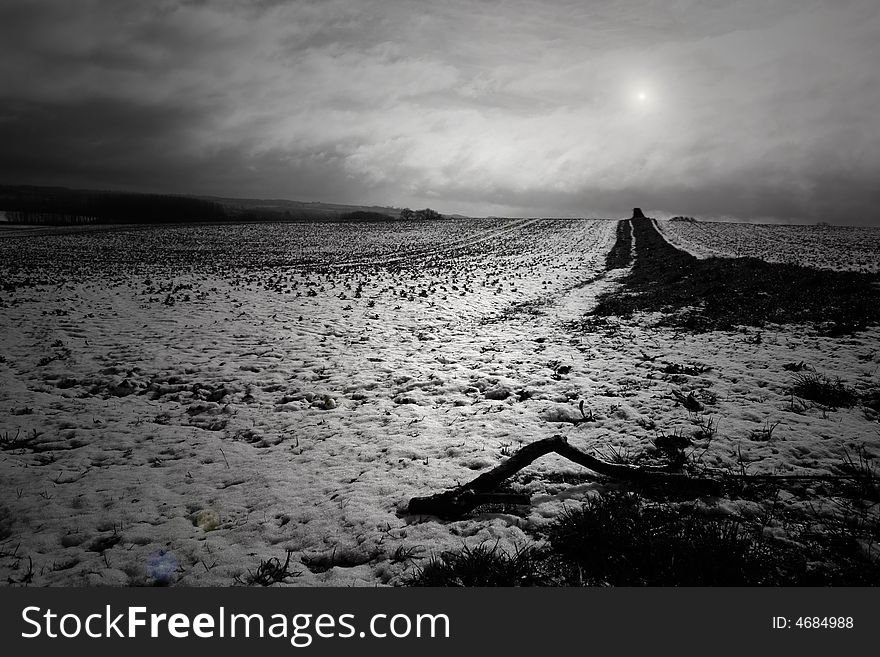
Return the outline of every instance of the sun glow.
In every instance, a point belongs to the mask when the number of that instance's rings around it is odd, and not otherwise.
[[[651,113],[658,108],[658,103],[660,99],[656,92],[656,89],[650,84],[644,82],[630,86],[626,95],[626,101],[630,108],[638,114],[643,115]]]

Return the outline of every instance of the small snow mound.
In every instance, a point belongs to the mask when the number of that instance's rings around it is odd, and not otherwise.
[[[124,378],[123,380],[109,387],[108,392],[112,395],[118,397],[123,397],[128,396],[138,391],[139,387],[137,383],[128,378]]]
[[[539,415],[544,421],[555,423],[576,423],[585,421],[579,410],[570,406],[556,405],[545,410]]]
[[[338,405],[336,400],[332,397],[326,394],[321,401],[320,406],[325,410],[329,410],[336,409]]]
[[[216,511],[208,509],[202,509],[193,516],[193,525],[207,532],[215,530],[220,527],[220,519],[219,515]]]
[[[511,388],[502,384],[498,384],[486,390],[483,395],[486,399],[493,400],[503,400],[514,394]]]

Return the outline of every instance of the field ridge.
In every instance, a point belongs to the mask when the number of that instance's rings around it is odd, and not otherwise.
[[[655,220],[635,218],[631,220],[635,244],[635,260],[630,273],[621,280],[621,289],[604,295],[593,313],[600,316],[629,316],[636,312],[661,312],[666,315],[660,323],[698,331],[729,329],[739,326],[762,326],[768,323],[783,324],[816,324],[827,334],[836,335],[862,330],[880,320],[880,277],[871,274],[822,270],[798,265],[768,262],[752,257],[700,259],[670,244],[658,229]]]

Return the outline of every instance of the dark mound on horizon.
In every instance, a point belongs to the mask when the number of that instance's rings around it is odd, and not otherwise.
[[[659,311],[666,314],[659,324],[685,328],[696,331],[725,330],[740,326],[762,326],[767,323],[800,323],[817,325],[826,334],[843,334],[865,329],[868,325],[880,322],[880,277],[863,273],[824,271],[796,265],[766,262],[757,258],[712,258],[701,260],[670,245],[661,235],[652,219],[634,217],[631,222],[635,244],[635,262],[629,275],[622,280],[623,288],[603,296],[592,314],[602,316],[628,316],[637,311]]]

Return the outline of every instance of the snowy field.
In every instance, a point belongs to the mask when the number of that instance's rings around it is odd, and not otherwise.
[[[801,402],[790,393],[795,362],[841,379],[861,394],[878,387],[880,333],[875,327],[847,338],[823,337],[811,328],[782,326],[693,335],[655,327],[651,316],[592,324],[581,319],[626,270],[605,271],[605,258],[615,239],[616,222],[599,220],[458,220],[427,223],[191,226],[0,237],[0,576],[4,582],[43,585],[143,585],[168,575],[175,585],[227,585],[246,581],[264,559],[291,557],[290,585],[394,585],[430,554],[488,541],[510,548],[529,544],[565,506],[606,484],[557,455],[543,458],[513,478],[512,489],[533,495],[529,508],[483,511],[453,523],[399,513],[409,499],[464,483],[531,441],[562,433],[572,445],[609,459],[649,452],[658,434],[692,433],[710,421],[718,430],[712,439],[696,440],[691,456],[707,466],[764,473],[837,474],[847,453],[880,458],[880,426],[875,411],[861,405],[833,410]],[[768,511],[759,501],[722,501],[717,512],[746,518]],[[675,391],[693,392],[705,410],[691,413],[676,401]],[[833,513],[833,501],[817,501],[817,512]],[[593,414],[585,423],[577,404]]]
[[[701,258],[716,256],[733,257],[756,256],[766,261],[800,265],[823,269],[856,271],[876,273],[880,270],[880,227],[866,227],[815,225],[783,225],[688,221],[660,221],[659,225],[664,235],[672,244]]]

